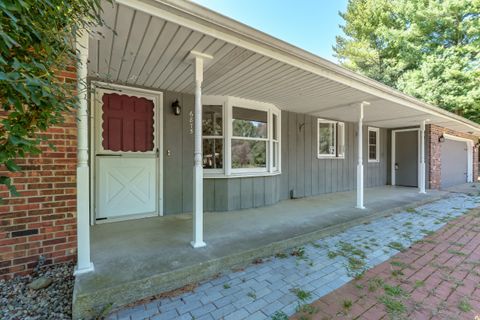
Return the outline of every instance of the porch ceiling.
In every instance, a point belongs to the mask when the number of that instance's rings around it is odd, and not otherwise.
[[[272,103],[284,110],[311,114],[327,118],[348,121],[356,121],[358,117],[357,107],[360,101],[368,101],[372,104],[365,108],[365,124],[389,128],[418,125],[422,120],[429,119],[433,123],[459,131],[480,133],[480,127],[459,117],[404,95],[369,79],[354,74],[327,61],[284,43],[190,2],[162,0],[119,0],[113,5],[104,2],[104,18],[107,26],[94,30],[99,33],[91,37],[89,43],[89,78],[104,81],[161,90],[167,90],[194,94],[193,66],[185,60],[191,49],[214,56],[213,60],[205,67],[203,93],[209,95],[226,95]],[[245,35],[247,31],[265,42],[256,45],[266,46],[271,45],[283,46],[292,52],[268,54],[268,49],[254,50],[246,44]],[[301,57],[294,57],[292,53],[301,54],[315,60],[316,64]],[[182,21],[193,21],[200,19],[200,24],[184,25]],[[237,30],[227,30],[225,24],[230,24]],[[365,83],[373,84],[371,91]],[[364,84],[352,77],[360,79]]]

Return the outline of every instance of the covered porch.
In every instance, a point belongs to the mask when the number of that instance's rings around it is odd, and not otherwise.
[[[434,124],[463,132],[479,132],[478,128],[464,119],[419,101],[188,1],[152,0],[118,0],[112,5],[105,2],[104,13],[107,25],[77,40],[81,63],[78,68],[80,104],[78,111],[77,226],[78,258],[74,317],[84,316],[93,307],[112,303],[117,306],[212,276],[221,271],[321,237],[334,231],[398,209],[437,199],[446,193],[425,190],[425,125]],[[104,97],[147,102],[142,108],[152,111],[143,119],[149,123],[144,145],[140,148],[111,147],[104,134],[107,130],[102,123],[108,102]],[[240,114],[238,119],[265,125],[264,136],[246,139],[261,141],[265,158],[257,170],[235,171],[232,159],[232,126],[234,108],[249,110],[249,114]],[[417,188],[388,187],[388,168],[394,173],[396,164],[389,152],[389,130],[414,127],[418,134],[418,155],[413,158],[419,169],[413,171]],[[128,189],[136,171],[143,172],[144,189],[149,191],[142,214],[105,224],[127,200],[109,201]],[[206,177],[204,139],[219,139],[223,145],[223,168]],[[204,135],[201,130],[205,104],[221,109],[223,128],[220,134]],[[264,207],[255,209],[255,183],[243,187],[242,178],[258,180]],[[111,190],[102,189],[109,170],[115,166],[118,183]],[[329,133],[326,154],[318,151],[320,126]],[[237,195],[247,189],[250,206],[244,210],[245,203]],[[211,98],[226,97],[224,102],[206,103],[202,99],[207,95]],[[369,142],[371,130],[377,134],[373,144]],[[112,205],[102,212],[102,204],[108,202]],[[312,195],[308,198],[285,200],[299,196]],[[375,187],[364,189],[370,180]],[[318,179],[306,182],[314,173]],[[130,203],[132,212],[138,207]],[[208,200],[213,192],[217,198]]]
[[[354,192],[343,192],[293,200],[285,200],[268,207],[226,212],[205,212],[206,247],[193,250],[185,240],[191,235],[192,225],[192,214],[182,214],[159,218],[147,218],[139,220],[97,225],[92,227],[92,258],[95,264],[95,272],[77,275],[74,303],[74,314],[85,316],[90,310],[113,303],[113,307],[122,305],[194,282],[200,281],[232,268],[241,268],[251,263],[256,259],[269,256],[308,242],[320,239],[350,226],[365,223],[375,218],[393,213],[397,211],[433,201],[445,196],[447,192],[429,190],[428,194],[420,194],[416,188],[394,187],[366,188],[366,210],[355,209],[356,196]]]

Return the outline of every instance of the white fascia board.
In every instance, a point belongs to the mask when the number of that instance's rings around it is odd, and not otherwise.
[[[189,1],[183,0],[116,0],[117,3],[128,6],[132,8],[186,27],[213,37],[252,51],[301,69],[378,97],[410,108],[458,122],[480,135],[480,126],[474,122],[414,98],[374,80],[351,71],[322,58],[227,17]]]

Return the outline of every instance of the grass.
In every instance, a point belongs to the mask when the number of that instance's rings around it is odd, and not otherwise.
[[[368,281],[368,291],[370,292],[374,292],[378,289],[382,287],[383,287],[384,283],[383,279],[376,277],[374,277]]]
[[[311,296],[311,293],[307,291],[303,290],[299,288],[292,288],[290,291],[294,293],[297,297],[299,300],[304,301],[308,300]]]
[[[288,318],[287,314],[286,314],[282,311],[278,311],[276,312],[271,316],[271,320],[288,320]]]
[[[313,307],[312,305],[306,304],[298,304],[295,310],[296,310],[297,313],[304,313],[312,315],[318,312],[317,308]]]
[[[393,241],[389,243],[388,246],[389,247],[398,251],[403,251],[405,249],[403,245],[402,244],[398,242]]]
[[[453,255],[464,256],[465,256],[467,255],[463,252],[457,250],[449,249],[447,252]]]
[[[387,284],[385,284],[383,288],[384,288],[385,294],[386,294],[393,297],[406,297],[410,295],[399,286],[394,286]]]
[[[227,289],[231,288],[231,287],[229,283],[225,283],[223,286],[224,289]]]
[[[343,308],[346,310],[350,310],[353,305],[353,302],[351,300],[347,299],[343,301],[342,304]]]
[[[248,292],[247,295],[249,297],[255,300],[256,300],[257,297],[255,292],[251,291],[252,292]]]
[[[463,312],[470,312],[472,309],[472,307],[467,297],[465,297],[460,300],[458,305],[458,309]]]
[[[417,210],[414,208],[407,208],[405,211],[409,213],[417,213]]]
[[[397,267],[403,268],[407,268],[410,266],[405,263],[401,261],[395,260],[394,260],[390,262],[391,265]]]
[[[387,312],[391,314],[400,314],[405,312],[406,311],[406,307],[405,306],[402,302],[387,295],[385,295],[378,298],[379,302],[381,302],[385,307]]]
[[[336,252],[332,251],[329,251],[327,254],[327,255],[329,259],[333,259],[337,257],[338,256]]]
[[[305,257],[305,248],[303,247],[299,247],[295,249],[291,252],[291,255],[296,257],[301,258]]]
[[[424,286],[425,285],[425,281],[421,280],[416,280],[414,284],[414,288],[416,289]]]
[[[288,258],[288,255],[286,253],[280,252],[278,253],[276,253],[275,256],[277,258],[284,259]]]

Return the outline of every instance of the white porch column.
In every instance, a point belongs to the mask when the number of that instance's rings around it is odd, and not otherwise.
[[[212,57],[204,54],[192,51],[190,55],[194,62],[195,91],[194,128],[194,162],[193,201],[193,240],[191,244],[193,248],[198,248],[206,246],[206,244],[203,239],[203,217],[203,176],[202,153],[202,95],[201,88],[203,80],[203,75],[204,59],[211,59]]]
[[[364,106],[371,103],[363,101],[360,105],[358,125],[358,151],[357,174],[357,201],[356,208],[361,209],[365,209],[364,204],[364,179],[363,156],[363,128],[364,110]]]
[[[76,47],[78,59],[77,68],[77,95],[79,99],[77,113],[77,265],[75,270],[75,274],[79,274],[93,271],[94,267],[91,261],[90,250],[90,226],[89,177],[88,150],[88,115],[87,74],[88,44],[89,35],[87,31],[83,31],[76,37]]]
[[[421,121],[420,130],[420,155],[419,176],[418,178],[419,182],[419,193],[425,194],[426,193],[426,189],[425,164],[425,128],[426,120]]]

